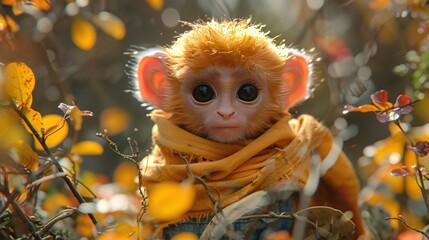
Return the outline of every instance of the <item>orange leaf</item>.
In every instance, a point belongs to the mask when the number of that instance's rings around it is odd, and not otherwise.
[[[85,140],[87,141],[82,141],[77,143],[73,145],[71,149],[71,153],[82,155],[101,155],[104,151],[104,150],[103,146],[99,143],[95,141]]]
[[[352,112],[368,112],[379,111],[379,109],[373,105],[369,104],[365,104],[358,107],[354,107],[349,105],[346,106],[343,112],[343,113]]]
[[[29,102],[29,98],[33,91],[35,86],[35,78],[34,74],[31,69],[25,63],[19,62],[14,62],[7,65],[5,71],[5,85],[4,85],[6,93],[11,97],[18,102],[18,107],[24,106],[31,107],[31,102]]]
[[[130,240],[129,236],[127,235],[119,234],[115,232],[107,232],[109,233],[104,233],[95,239],[98,240]]]
[[[93,234],[95,233],[92,222],[88,215],[86,214],[79,214],[76,218],[76,225],[75,230],[81,235],[88,238],[92,238]],[[108,239],[113,239],[111,238],[105,238]]]
[[[164,1],[162,0],[146,0],[150,7],[155,10],[161,10],[163,7]]]
[[[71,31],[72,39],[75,45],[81,49],[86,51],[91,50],[94,46],[96,42],[96,31],[92,24],[90,23],[86,20],[80,17],[76,17],[73,22]]]
[[[162,182],[153,186],[149,191],[148,215],[160,221],[165,221],[174,220],[179,218],[189,210],[193,205],[195,198],[196,194],[195,190],[191,184],[186,184],[174,182]]]
[[[422,238],[422,234],[416,231],[412,230],[405,230],[398,235],[396,239],[399,240],[421,240]],[[408,221],[407,223],[409,224]]]
[[[111,108],[109,108],[103,111],[100,115],[100,127],[103,129],[107,129],[110,135],[116,135],[122,132],[126,129],[128,128],[130,121],[130,117],[128,112],[121,108],[115,107]]]
[[[370,2],[370,7],[373,9],[377,10],[389,7],[391,3],[391,0],[374,0],[371,4]]]
[[[7,29],[8,25],[6,21],[6,20],[3,15],[0,15],[0,31],[5,31]]]
[[[67,206],[70,207],[74,204],[71,201],[65,194],[61,193],[55,193],[53,194],[48,196],[42,205],[44,210],[48,212],[50,214],[54,214],[59,208]]]
[[[104,11],[94,16],[93,21],[98,27],[99,27],[107,34],[118,40],[120,40],[124,38],[126,31],[126,29],[124,23],[116,16],[108,12]]]
[[[21,3],[22,4],[18,4],[12,7],[12,13],[16,16],[18,16],[22,14],[23,12],[24,14],[23,8],[23,4]]]
[[[267,236],[267,240],[292,240],[292,238],[288,231],[282,230],[280,231],[279,231],[271,233]]]
[[[32,0],[33,3],[35,7],[41,10],[49,10],[50,8],[50,0]]]
[[[42,134],[41,129],[45,127],[44,126],[41,114],[37,111],[29,107],[24,107],[22,110],[22,112],[27,118],[31,124],[36,130],[41,137]],[[33,134],[33,133],[24,121],[25,120],[22,120],[22,124],[24,125],[26,130],[30,133]]]
[[[116,167],[113,178],[115,182],[119,183],[123,187],[130,191],[135,191],[137,188],[136,178],[138,174],[137,173],[137,169],[135,165],[131,163],[127,162],[123,162]]]
[[[405,188],[406,192],[410,198],[415,200],[418,201],[422,199],[422,193],[420,188],[415,178],[411,177],[405,177]]]
[[[9,6],[13,6],[17,4],[18,0],[1,0],[1,4]]]
[[[2,15],[0,15],[0,31],[4,31],[8,29],[13,32],[17,32],[19,28],[19,27],[15,20],[10,17],[11,16],[6,16],[6,18]],[[15,9],[15,8],[16,7],[12,8]]]
[[[46,130],[46,142],[45,140],[46,145],[50,148],[54,147],[61,143],[67,136],[69,131],[69,127],[67,123],[62,117],[62,116],[54,114],[51,114],[43,116],[42,120]],[[40,150],[43,149],[39,142],[35,140],[35,145],[36,149]]]
[[[182,232],[177,234],[170,240],[198,240],[198,238],[194,233],[190,232]]]

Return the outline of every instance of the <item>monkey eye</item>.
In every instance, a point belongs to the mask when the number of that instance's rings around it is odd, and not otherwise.
[[[203,84],[199,85],[193,90],[192,95],[193,99],[198,102],[202,103],[206,103],[210,101],[215,98],[215,94],[214,90],[208,85],[206,84]]]
[[[237,97],[241,100],[245,102],[251,102],[255,100],[258,96],[258,88],[255,86],[251,84],[243,84],[239,89],[237,93]]]

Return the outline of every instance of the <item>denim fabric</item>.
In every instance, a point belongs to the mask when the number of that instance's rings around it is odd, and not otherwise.
[[[292,220],[288,219],[268,218],[264,218],[260,219],[238,220],[232,224],[234,235],[232,239],[249,239],[253,240],[264,239],[264,236],[270,232],[282,230],[291,230],[292,226]],[[180,232],[192,232],[199,236],[202,234],[210,221],[211,217],[207,217],[198,220],[196,219],[192,219],[188,221],[170,225],[163,229],[163,238],[167,240],[170,239]],[[279,202],[275,202],[271,204],[269,210],[260,213],[269,213],[270,211],[276,213],[291,213],[295,212],[295,200],[296,196],[294,194],[286,200]],[[222,240],[231,239],[226,236],[223,236]]]

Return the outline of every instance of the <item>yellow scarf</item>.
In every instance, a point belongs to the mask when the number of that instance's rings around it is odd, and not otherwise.
[[[144,171],[144,183],[147,188],[149,198],[152,183],[167,181],[183,181],[189,177],[188,169],[184,157],[190,162],[190,169],[194,175],[202,177],[209,186],[217,191],[220,197],[218,201],[221,207],[227,206],[256,191],[268,188],[277,183],[288,180],[297,180],[300,184],[305,184],[310,170],[310,158],[316,149],[323,160],[330,152],[333,142],[330,131],[309,115],[302,115],[297,119],[292,119],[287,115],[276,123],[261,136],[245,145],[239,145],[219,143],[202,138],[186,131],[170,122],[167,114],[159,110],[155,110],[151,115],[152,119],[155,123],[153,130],[153,140],[155,145],[152,153],[142,161]],[[323,177],[321,184],[327,183],[327,196],[317,196],[317,203],[330,205],[344,211],[350,210],[356,213],[354,219],[358,219],[356,199],[359,189],[359,185],[351,164],[341,152],[338,158]],[[198,194],[193,207],[184,217],[197,217],[209,214],[213,211],[214,207],[202,185],[195,181],[194,186]],[[334,203],[328,198],[337,192],[342,195],[334,195]]]

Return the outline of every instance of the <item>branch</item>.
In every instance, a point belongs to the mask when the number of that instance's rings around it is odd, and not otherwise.
[[[191,177],[196,180],[204,187],[209,198],[214,205],[215,209],[223,215],[223,211],[218,202],[210,191],[210,188],[205,181],[201,177],[197,176],[194,175],[191,170],[189,162],[186,157],[187,156],[180,155],[181,158],[185,161],[187,169],[188,172]]]
[[[51,219],[41,228],[39,232],[42,236],[48,232],[51,227],[59,221],[75,215],[81,212],[78,209],[74,208],[70,208],[62,211],[56,216]]]
[[[398,217],[389,217],[384,219],[387,220],[397,220],[401,222],[403,224],[408,228],[421,234],[425,237],[427,238],[425,239],[429,239],[429,235],[425,232],[415,228],[409,225],[401,215]]]
[[[27,126],[31,131],[34,136],[41,145],[46,153],[49,157],[56,168],[60,173],[64,173],[64,171],[62,167],[57,161],[55,157],[47,146],[44,140],[28,119],[17,106],[14,100],[10,99],[9,98],[9,102],[11,106],[12,106],[14,110],[24,121]],[[81,204],[86,202],[83,198],[79,193],[71,180],[67,176],[63,176],[65,177],[62,177],[74,196],[78,201]],[[101,226],[98,222],[94,215],[92,213],[88,213],[88,215],[95,226],[97,230],[98,233],[100,234],[103,230]]]
[[[423,175],[420,169],[420,163],[419,158],[416,153],[416,165],[418,166],[417,168],[418,178],[421,184],[421,186],[419,186],[426,206],[426,209],[429,213],[429,197],[427,192],[425,188],[424,180],[423,179]],[[402,127],[399,120],[395,120],[394,123],[398,126],[401,131],[405,136],[409,142],[412,147],[415,147],[415,145],[412,139],[411,138]]]

